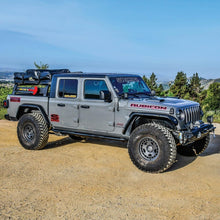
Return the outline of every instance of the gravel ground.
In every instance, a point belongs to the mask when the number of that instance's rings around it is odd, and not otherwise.
[[[38,151],[28,151],[22,148],[18,142],[16,134],[16,122],[11,122],[4,120],[0,120],[0,219],[211,219],[220,219],[220,124],[216,124],[216,137],[205,151],[199,157],[184,157],[178,155],[177,161],[167,172],[160,174],[151,174],[142,172],[135,167],[130,160],[125,143],[113,141],[91,139],[80,141],[74,141],[66,136],[61,137],[51,136],[48,144],[45,149]]]

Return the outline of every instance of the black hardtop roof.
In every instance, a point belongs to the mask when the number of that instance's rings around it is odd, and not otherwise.
[[[125,77],[140,76],[137,74],[133,74],[117,73],[94,73],[78,72],[71,72],[69,73],[68,73],[64,74],[66,73],[59,74],[59,73],[54,75],[53,77],[76,77],[87,78],[87,77],[91,78],[95,77],[96,78],[115,77]]]

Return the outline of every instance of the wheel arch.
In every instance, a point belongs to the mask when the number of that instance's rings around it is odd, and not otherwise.
[[[23,104],[19,106],[16,116],[16,117],[18,121],[21,117],[22,116],[25,114],[30,113],[34,111],[39,111],[42,115],[46,122],[49,128],[50,124],[50,122],[48,117],[43,107],[39,105],[27,104]]]
[[[158,114],[146,113],[132,112],[134,113],[131,113],[129,118],[122,132],[124,134],[128,133],[130,135],[133,130],[137,127],[143,124],[147,123],[151,123],[154,121],[160,124],[163,124],[164,126],[169,128],[175,130],[178,123],[177,119],[172,116],[162,114]]]

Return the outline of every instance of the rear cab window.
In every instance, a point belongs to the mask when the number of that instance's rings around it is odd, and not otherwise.
[[[63,78],[59,79],[58,86],[58,94],[57,94],[59,98],[70,98],[74,99],[77,98],[78,92],[77,93],[78,89],[78,80],[76,79],[61,79]]]

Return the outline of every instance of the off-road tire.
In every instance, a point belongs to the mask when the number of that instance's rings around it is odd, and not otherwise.
[[[208,135],[199,140],[198,140],[193,143],[183,146],[181,145],[177,147],[177,152],[182,155],[185,156],[196,156],[200,154],[208,147],[210,139],[210,135],[208,133]]]
[[[49,135],[48,127],[46,122],[42,115],[39,113],[34,113],[36,112],[32,113],[24,114],[20,119],[17,128],[17,135],[20,143],[25,149],[32,150],[39,150],[43,148],[47,144]]]
[[[168,129],[159,124],[151,123],[149,124],[144,124],[136,128],[132,133],[129,139],[128,144],[128,151],[131,159],[135,166],[142,170],[146,172],[154,173],[158,173],[163,172],[172,166],[176,159],[176,146],[174,138]],[[150,149],[153,153],[152,154],[146,149]],[[144,152],[144,148],[146,148],[145,150]]]

